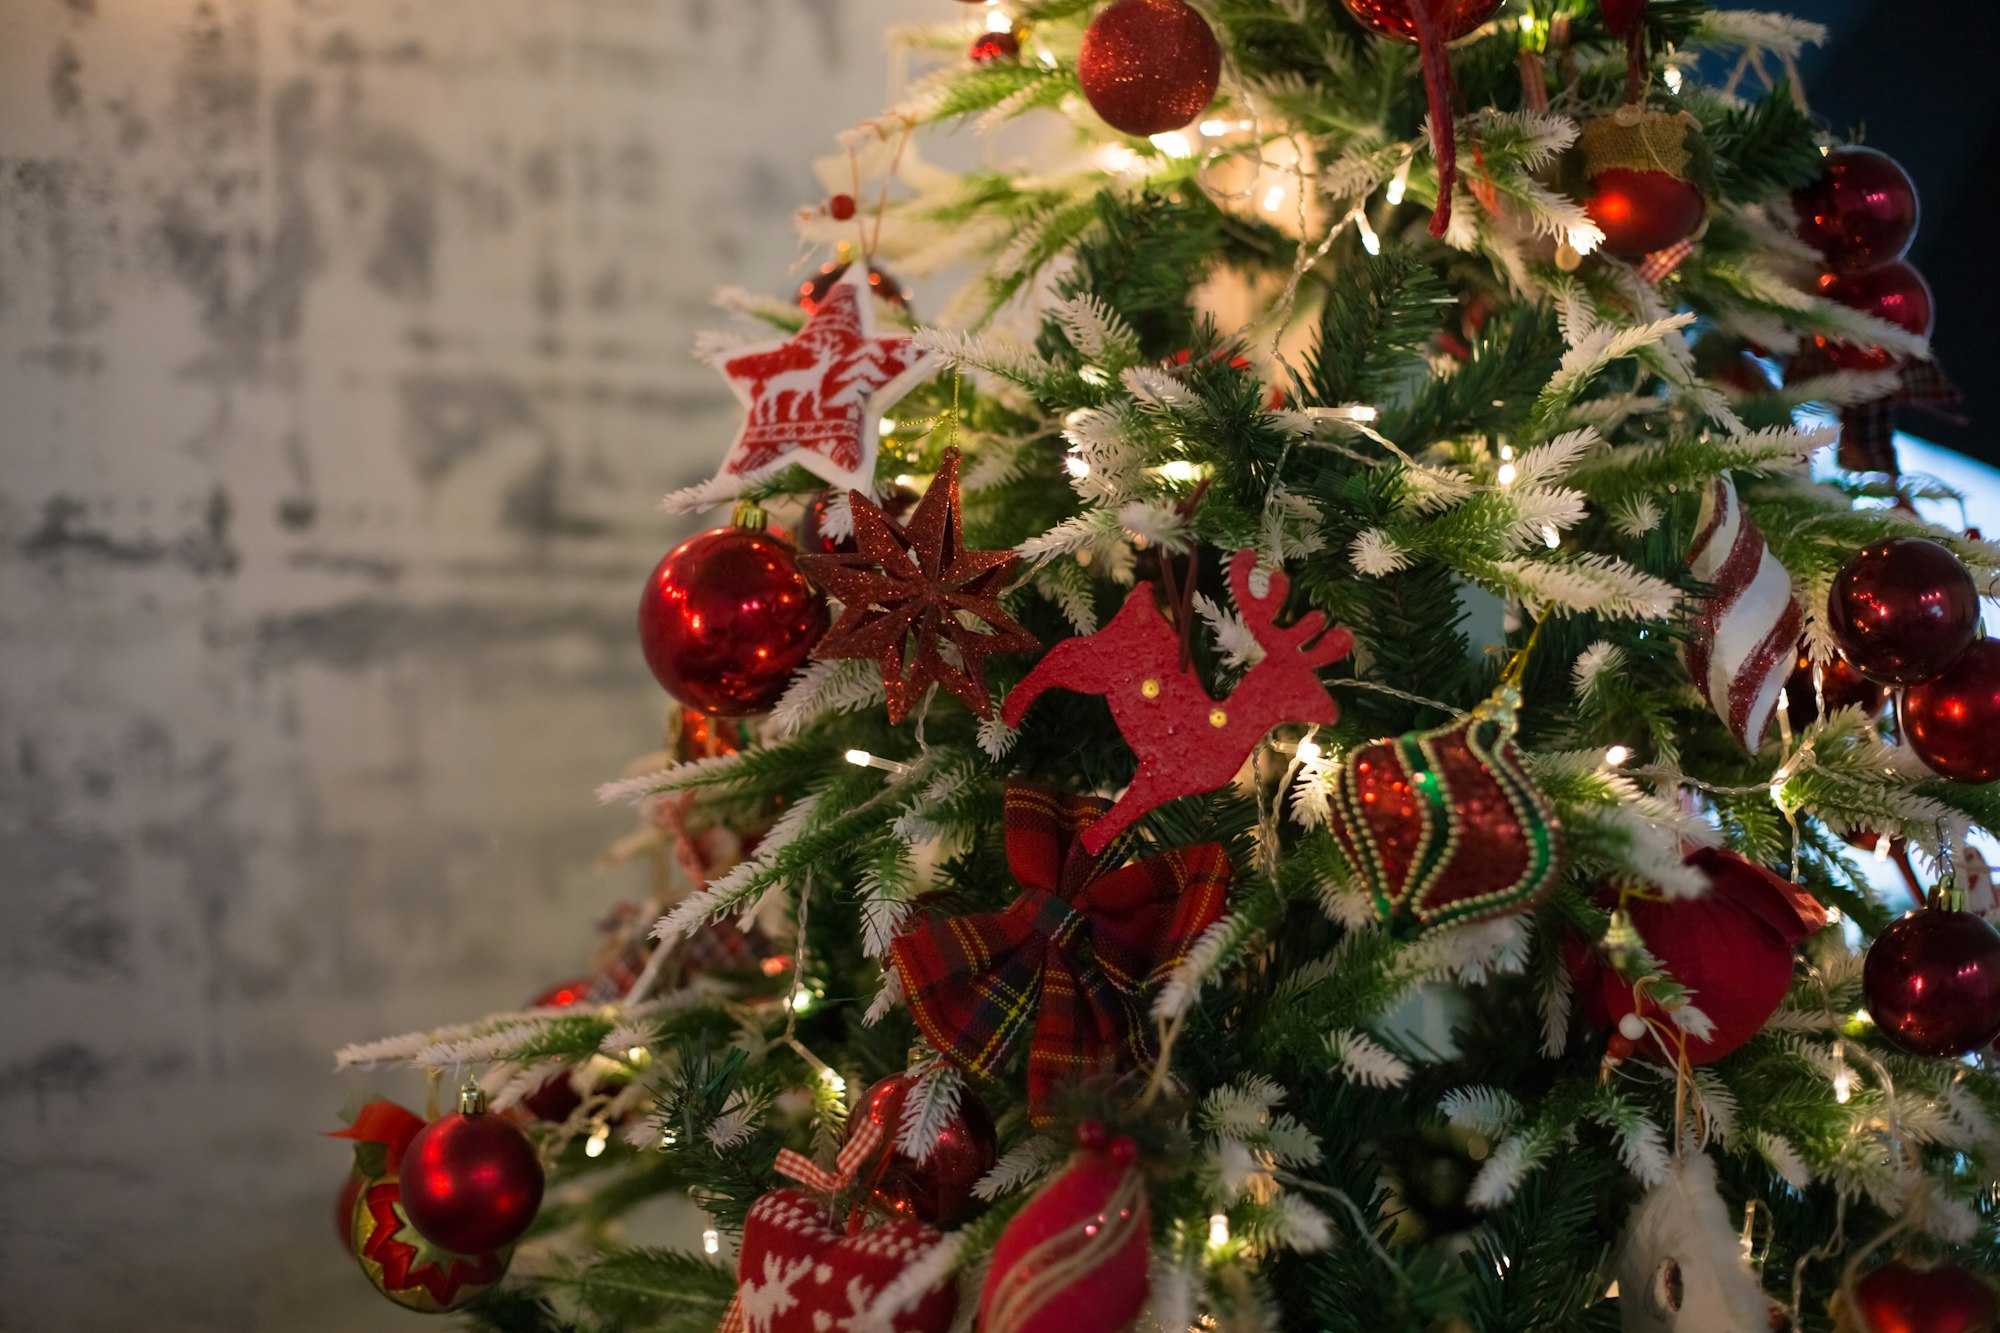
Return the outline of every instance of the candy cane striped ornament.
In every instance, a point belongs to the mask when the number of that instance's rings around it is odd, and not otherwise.
[[[1773,714],[1781,688],[1793,664],[1803,619],[1786,570],[1767,549],[1763,537],[1744,511],[1732,481],[1726,476],[1715,479],[1702,501],[1690,562],[1692,574],[1712,587],[1709,595],[1699,601],[1684,651],[1686,667],[1728,729],[1748,751],[1756,752]]]

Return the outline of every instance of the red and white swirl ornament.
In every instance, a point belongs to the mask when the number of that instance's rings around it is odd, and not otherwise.
[[[1702,501],[1690,561],[1692,574],[1712,587],[1709,595],[1699,601],[1683,654],[1688,671],[1728,729],[1747,750],[1755,753],[1774,712],[1777,699],[1792,666],[1803,619],[1787,571],[1768,550],[1760,532],[1746,515],[1732,481],[1725,475],[1714,480]]]

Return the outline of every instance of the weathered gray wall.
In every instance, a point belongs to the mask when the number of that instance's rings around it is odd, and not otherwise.
[[[315,1135],[362,1085],[329,1073],[338,1043],[511,1005],[582,957],[594,915],[629,885],[589,873],[592,852],[625,825],[591,804],[590,787],[652,741],[659,699],[632,646],[632,600],[668,534],[651,501],[713,463],[732,415],[720,383],[685,354],[718,283],[781,290],[795,254],[789,211],[816,194],[806,163],[885,95],[880,26],[955,9],[941,0],[0,0],[0,982],[0,1327],[10,1330],[356,1330],[414,1325],[370,1293],[336,1249],[329,1216],[344,1154]]]

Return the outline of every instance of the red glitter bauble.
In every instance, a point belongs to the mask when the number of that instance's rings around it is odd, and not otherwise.
[[[1219,82],[1221,51],[1214,34],[1200,14],[1181,0],[1116,0],[1093,17],[1082,39],[1077,65],[1079,81],[1090,106],[1113,128],[1137,137],[1174,130],[1192,121],[1209,105]]]
[[[1870,314],[1920,337],[1929,337],[1934,324],[1934,300],[1928,284],[1917,270],[1905,262],[1898,261],[1862,273],[1822,275],[1817,284],[1818,294],[1845,306]],[[1876,370],[1893,367],[1901,357],[1880,346],[1865,346],[1821,336],[1814,343],[1831,369]]]
[[[846,262],[828,261],[813,276],[800,283],[797,305],[808,314],[814,312],[850,266]],[[887,305],[900,310],[908,310],[907,295],[893,278],[871,264],[868,269],[868,281],[872,295]]]
[[[1971,576],[1955,555],[1939,544],[1923,539],[1898,537],[1873,544],[1857,552],[1837,574],[1828,599],[1828,625],[1843,657],[1866,678],[1885,684],[1909,685],[1939,677],[1970,647],[1979,630],[1979,596]]]
[[[1605,234],[1604,250],[1623,259],[1637,259],[1687,239],[1700,227],[1705,211],[1705,199],[1695,187],[1664,172],[1612,167],[1600,172],[1591,180],[1592,194],[1585,204],[1586,212]]]
[[[1879,715],[1888,697],[1888,688],[1863,677],[1844,660],[1837,657],[1819,667],[1816,689],[1814,668],[1807,654],[1800,652],[1794,670],[1785,685],[1788,719],[1794,730],[1802,730],[1819,719],[1822,695],[1827,712],[1858,706],[1871,718]]]
[[[1460,38],[1490,19],[1501,7],[1505,0],[1344,0],[1345,7],[1353,16],[1378,34],[1409,42],[1419,41],[1419,28],[1414,6],[1422,5],[1441,41],[1449,42]]]
[[[1919,206],[1915,188],[1905,170],[1893,159],[1876,149],[1847,145],[1828,153],[1818,179],[1794,192],[1793,202],[1799,217],[1797,236],[1824,256],[1830,267],[1839,272],[1858,273],[1902,258],[1918,226]]]
[[[1907,688],[1898,708],[1902,734],[1912,751],[1937,774],[1962,783],[1985,783],[2000,777],[2000,642],[1984,638],[1975,641],[1942,676]]]
[[[431,1243],[457,1254],[478,1254],[503,1248],[518,1239],[532,1223],[546,1187],[544,1173],[534,1149],[520,1129],[501,1116],[486,1112],[477,1093],[466,1093],[459,1112],[430,1122],[412,1141],[402,1160],[401,1205],[411,1224]]]
[[[1862,986],[1868,1012],[1882,1034],[1911,1053],[1951,1059],[1988,1046],[2000,1037],[2000,931],[1976,913],[1928,908],[1908,913],[1887,927],[1868,947]]]
[[[973,1187],[997,1161],[997,1133],[990,1114],[968,1090],[960,1093],[957,1111],[936,1136],[929,1156],[921,1163],[895,1146],[908,1094],[918,1077],[902,1072],[879,1080],[864,1093],[861,1103],[867,1118],[883,1130],[883,1144],[872,1161],[860,1168],[859,1179],[876,1207],[899,1217],[913,1217],[933,1225],[950,1226],[966,1217],[975,1203]],[[850,1120],[850,1133],[860,1122],[858,1117]]]
[[[828,626],[826,598],[804,579],[789,544],[761,529],[730,527],[708,531],[684,542],[663,558],[650,577],[639,604],[638,629],[645,660],[663,687],[686,706],[732,718],[766,711],[778,700]]]
[[[985,31],[970,44],[968,57],[976,64],[988,64],[1003,60],[1010,61],[1019,57],[1020,39],[1011,31]]]
[[[2000,1295],[1990,1283],[1964,1267],[1945,1263],[1924,1269],[1898,1259],[1871,1270],[1854,1283],[1852,1304],[1864,1323],[1863,1333],[1991,1333],[2000,1328]]]
[[[858,550],[854,535],[836,538],[826,535],[823,529],[828,510],[837,496],[831,489],[818,492],[807,507],[799,526],[799,547],[804,553],[851,554]],[[910,509],[921,497],[908,486],[896,485],[880,507],[889,518],[901,521]]]

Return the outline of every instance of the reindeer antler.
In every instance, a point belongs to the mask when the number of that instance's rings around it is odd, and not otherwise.
[[[1306,643],[1320,635],[1326,620],[1320,610],[1309,611],[1289,628],[1280,628],[1273,622],[1285,603],[1290,581],[1281,568],[1269,572],[1266,596],[1259,598],[1252,593],[1250,576],[1255,564],[1255,552],[1246,548],[1233,555],[1228,573],[1232,594],[1254,638],[1271,654],[1293,651],[1302,652],[1308,664],[1317,667],[1336,661],[1352,650],[1352,635],[1343,627],[1336,626],[1308,648]]]

